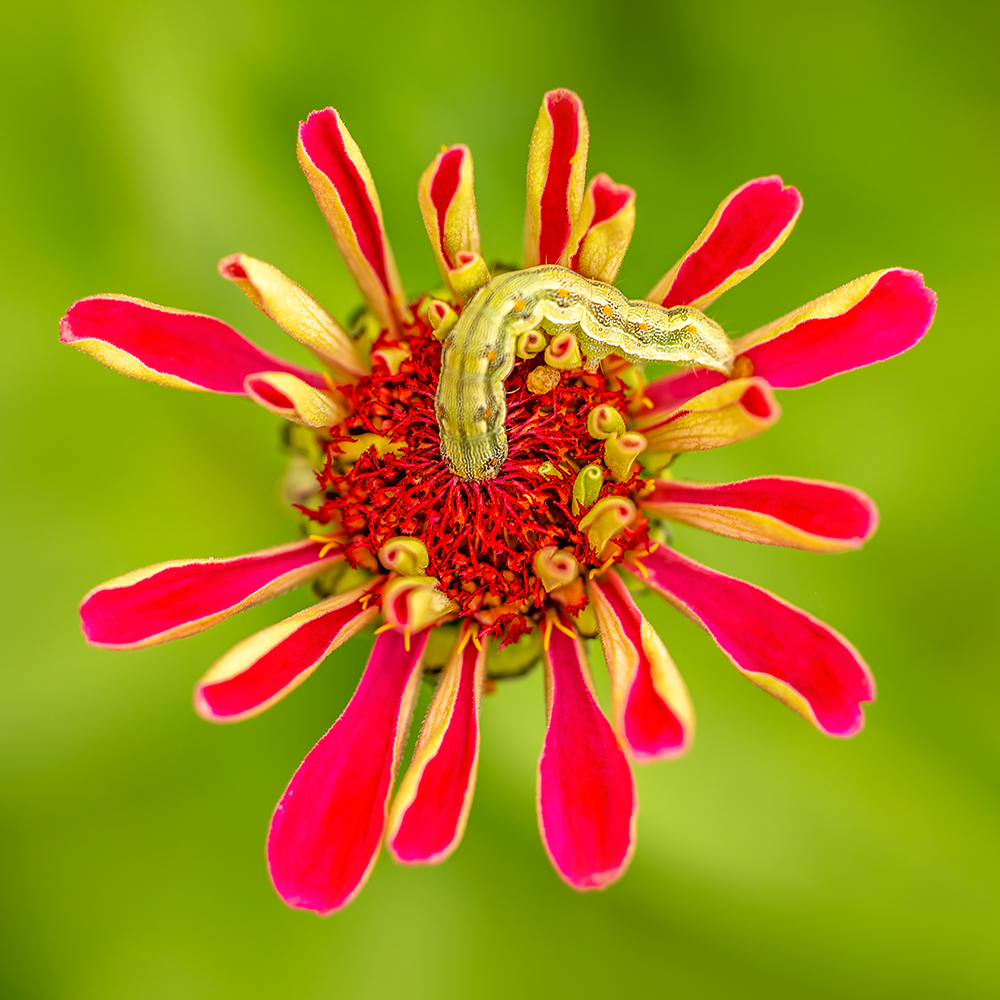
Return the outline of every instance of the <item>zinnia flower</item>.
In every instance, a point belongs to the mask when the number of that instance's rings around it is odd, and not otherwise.
[[[572,330],[525,332],[505,384],[507,457],[493,478],[463,480],[443,461],[435,403],[444,340],[491,273],[481,253],[470,150],[461,144],[441,151],[419,181],[419,203],[445,286],[411,302],[400,284],[369,169],[336,110],[313,112],[299,128],[298,160],[368,306],[348,332],[304,290],[269,264],[240,253],[222,259],[218,270],[322,363],[316,372],[269,355],[218,319],[118,296],[97,296],[74,303],[61,325],[61,339],[123,374],[179,388],[246,396],[288,420],[288,498],[305,514],[306,537],[245,556],[160,563],[116,578],[90,591],[80,606],[84,635],[95,646],[132,649],[189,635],[300,584],[311,581],[319,602],[238,643],[196,684],[195,708],[207,720],[223,722],[253,717],[286,695],[349,637],[377,625],[370,659],[350,704],[297,769],[273,816],[268,839],[269,873],[287,904],[327,914],[349,903],[367,879],[383,841],[397,862],[439,863],[458,846],[469,813],[476,776],[481,692],[542,662],[546,680],[547,728],[538,767],[537,810],[542,839],[556,872],[575,890],[600,889],[623,874],[634,849],[637,802],[630,764],[683,754],[691,744],[695,718],[683,679],[631,595],[647,585],[705,628],[739,671],[828,735],[849,737],[863,726],[862,705],[875,697],[872,676],[856,649],[834,629],[760,588],[700,565],[671,547],[664,521],[681,522],[747,541],[829,552],[859,548],[876,528],[877,511],[866,495],[845,486],[776,475],[719,485],[674,479],[675,457],[754,436],[779,419],[774,390],[801,387],[913,347],[931,324],[936,299],[917,273],[895,267],[860,278],[733,342],[730,373],[686,368],[646,385],[640,367],[615,354],[589,365]],[[545,95],[529,148],[524,267],[557,264],[589,279],[596,298],[614,281],[633,231],[635,193],[600,173],[585,184],[589,126],[578,96],[559,89]],[[750,181],[727,196],[694,244],[646,297],[655,304],[703,309],[765,262],[787,238],[802,208],[799,192],[774,175]],[[599,639],[611,675],[612,719],[606,720],[594,695],[581,637]],[[420,677],[437,683],[409,767],[394,787]]]

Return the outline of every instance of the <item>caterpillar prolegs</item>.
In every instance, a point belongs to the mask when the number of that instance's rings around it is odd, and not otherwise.
[[[507,456],[505,381],[513,369],[520,337],[543,326],[550,333],[574,331],[587,366],[592,368],[613,352],[632,362],[660,360],[681,364],[697,364],[729,374],[733,364],[732,345],[721,327],[698,310],[683,305],[668,309],[648,301],[629,300],[612,286],[556,265],[543,266],[500,274],[481,288],[467,305],[444,340],[435,404],[443,458],[458,478],[475,481],[495,478]]]

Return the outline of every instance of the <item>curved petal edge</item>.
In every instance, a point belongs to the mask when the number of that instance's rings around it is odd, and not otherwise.
[[[623,875],[634,852],[637,803],[633,779],[625,754],[595,698],[580,638],[552,615],[545,624],[548,632],[544,658],[547,700],[547,729],[538,768],[537,803],[539,826],[544,846],[555,871],[569,886],[579,891],[603,889]]]
[[[402,635],[390,630],[378,636],[358,688],[339,719],[308,754],[292,778],[273,814],[267,842],[268,866],[275,889],[286,904],[325,915],[345,907],[360,891],[374,867],[384,830],[389,799],[420,680],[426,633],[414,637],[407,650]]]
[[[656,481],[653,491],[643,499],[642,506],[646,511],[716,533],[745,541],[786,546],[821,552],[834,552],[860,548],[871,536],[878,526],[878,511],[873,501],[859,490],[838,484],[792,477],[769,476],[722,484],[662,480]]]
[[[829,736],[849,737],[859,731],[865,722],[861,704],[875,700],[875,684],[868,667],[853,645],[831,627],[763,589],[696,563],[663,544],[642,559],[646,583],[688,616],[703,626],[741,673],[793,709]],[[624,567],[638,576],[639,570],[623,563]]]

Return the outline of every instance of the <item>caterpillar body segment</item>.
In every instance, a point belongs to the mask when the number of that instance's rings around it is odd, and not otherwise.
[[[551,333],[574,331],[588,367],[594,369],[607,355],[615,353],[634,363],[655,360],[704,366],[730,375],[733,363],[732,344],[720,326],[696,309],[683,306],[667,309],[649,301],[629,300],[612,286],[553,264],[498,275],[481,288],[467,305],[444,341],[435,404],[443,458],[458,478],[471,481],[495,478],[507,456],[505,381],[514,367],[518,337],[541,327]]]

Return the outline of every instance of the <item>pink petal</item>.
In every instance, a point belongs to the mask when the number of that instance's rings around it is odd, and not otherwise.
[[[387,848],[397,861],[407,864],[432,864],[445,860],[456,848],[464,832],[475,785],[479,751],[479,709],[486,663],[486,644],[479,649],[470,641],[472,633],[465,631],[443,672],[423,724],[411,764],[400,784],[390,815]]]
[[[378,636],[357,690],[338,720],[303,760],[277,806],[270,827],[267,850],[270,873],[277,892],[288,905],[326,914],[345,906],[359,892],[374,866],[385,824],[387,808],[419,681],[426,633],[413,637],[408,651],[401,634],[392,629]]]
[[[576,94],[566,89],[556,89],[545,94],[532,136],[529,151],[527,186],[527,209],[524,240],[524,267],[550,263],[566,263],[565,257],[573,223],[582,206],[589,139],[589,129],[582,102]]]
[[[286,419],[312,428],[328,428],[343,421],[349,414],[349,405],[340,393],[330,389],[324,390],[313,388],[292,375],[281,372],[259,372],[247,377],[243,383],[246,395],[269,411]]]
[[[385,232],[380,205],[370,171],[359,149],[334,108],[311,112],[306,122],[300,123],[298,151],[299,161],[343,257],[361,290],[385,326],[394,327],[397,315],[406,319],[409,315],[393,256]]]
[[[861,704],[874,700],[874,680],[859,653],[842,635],[810,615],[762,589],[703,566],[662,545],[642,560],[649,577],[644,581],[709,632],[726,655],[745,676],[787,704],[829,736],[850,736],[861,729],[864,720]]]
[[[221,722],[237,721],[259,714],[303,682],[328,655],[367,625],[378,613],[377,605],[365,608],[371,595],[362,587],[326,599],[240,642],[216,662],[195,687],[195,706],[200,715],[210,721]]]
[[[732,192],[721,204],[695,243],[646,297],[665,306],[686,305],[703,308],[754,271],[775,253],[790,233],[802,209],[802,199],[795,187],[785,187],[780,176],[770,176],[752,180]]]
[[[456,145],[442,151],[423,174],[418,185],[418,198],[427,231],[443,278],[447,281],[451,272],[459,268],[459,253],[480,255],[481,248],[474,191],[472,155],[466,145]]]
[[[650,452],[676,453],[710,449],[731,444],[763,432],[779,419],[781,411],[767,382],[760,378],[730,379],[690,400],[680,408],[667,413],[655,410],[646,412],[636,419],[635,429],[643,434]]]
[[[587,277],[613,284],[629,244],[635,227],[635,191],[630,186],[617,184],[605,173],[600,173],[593,178],[588,185],[581,210],[573,227],[568,254],[568,266]]]
[[[776,476],[756,478],[728,484],[657,481],[653,492],[643,500],[642,505],[647,511],[724,535],[748,541],[789,546],[817,551],[838,551],[860,547],[876,530],[879,515],[874,504],[862,491],[841,485],[812,480]]]
[[[594,695],[581,644],[575,635],[567,635],[549,619],[550,632],[545,657],[548,725],[538,768],[537,810],[543,843],[557,874],[573,888],[581,891],[602,889],[620,877],[629,864],[634,847],[637,804],[633,780],[627,760]]]
[[[655,415],[667,415],[694,397],[725,382],[727,378],[720,373],[702,368],[679,370],[652,382],[645,389],[645,396],[650,400],[652,407],[643,417],[651,418]]]
[[[741,338],[733,344],[737,352],[752,361],[754,373],[763,377],[775,388],[794,388],[812,384],[840,373],[887,359],[907,350],[919,341],[931,325],[936,305],[935,293],[924,286],[922,276],[917,272],[894,268],[860,278]]]
[[[619,576],[613,572],[589,584],[588,589],[597,616],[599,635],[611,678],[616,729],[638,761],[648,761],[678,756],[689,748],[694,732],[694,713],[686,687],[661,640],[642,615]]]
[[[236,613],[279,595],[312,578],[343,557],[338,551],[321,558],[324,545],[308,539],[232,558],[171,561],[146,567],[106,582],[88,593],[80,605],[83,634],[92,645],[114,648],[137,648],[197,633]]]
[[[60,322],[60,340],[86,352],[105,365],[123,374],[177,388],[243,395],[243,382],[248,375],[261,371],[279,371],[294,374],[312,386],[324,389],[327,385],[319,373],[285,361],[259,348],[222,321],[205,315],[166,308],[126,296],[109,295],[86,298],[75,303]]]
[[[762,376],[775,388],[794,388],[812,384],[837,374],[887,359],[912,347],[926,332],[932,322],[936,305],[935,293],[924,286],[921,274],[897,268],[862,277],[735,341],[737,371]],[[724,376],[706,369],[677,371],[648,385],[645,393],[653,405],[652,413],[668,413],[700,393],[722,383]]]

